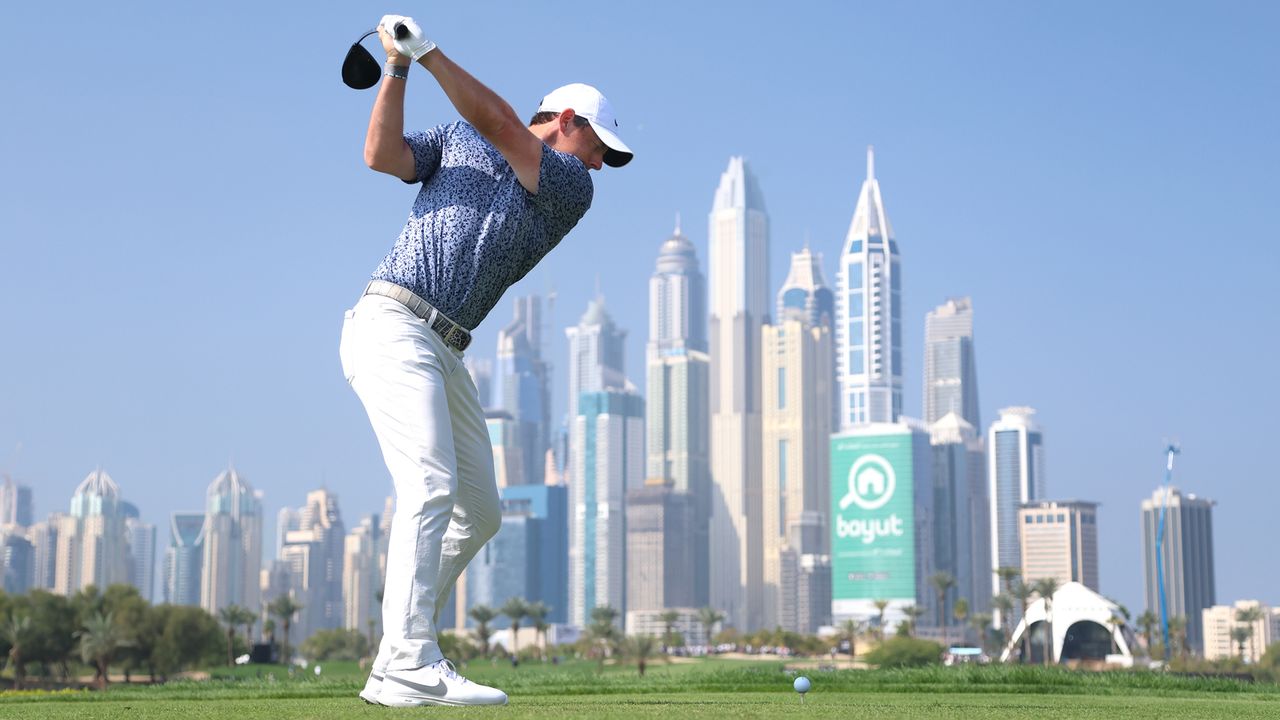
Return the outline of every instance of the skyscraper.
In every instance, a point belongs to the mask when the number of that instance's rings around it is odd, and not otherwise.
[[[606,311],[603,296],[598,296],[588,302],[588,306],[577,326],[565,329],[569,344],[568,366],[568,408],[567,415],[570,423],[575,422],[579,414],[578,405],[581,395],[585,393],[628,388],[629,384],[625,374],[625,341],[626,331],[618,328]]]
[[[527,477],[524,464],[527,456],[526,436],[521,432],[521,425],[505,410],[486,410],[485,419],[493,455],[496,485],[499,489],[527,484]]]
[[[626,613],[625,518],[625,497],[628,490],[642,485],[644,465],[644,402],[637,394],[627,391],[584,392],[579,399],[572,444],[570,560],[570,623],[584,628],[594,607],[609,605],[619,612],[619,626]]]
[[[342,628],[372,635],[381,621],[381,604],[377,598],[383,584],[382,574],[379,569],[380,519],[377,514],[365,516],[355,528],[345,536],[342,577],[342,592],[344,607]]]
[[[345,530],[339,509],[337,496],[325,489],[307,492],[306,502],[298,511],[298,529],[287,531],[280,559],[288,569],[289,592],[302,607],[295,626],[299,643],[317,630],[344,628],[345,606],[343,596]]]
[[[0,590],[11,595],[23,595],[32,588],[35,573],[33,544],[29,541],[24,531],[14,524],[0,526]]]
[[[902,412],[902,387],[901,274],[898,248],[884,205],[879,184],[875,177],[873,148],[868,148],[867,179],[863,183],[839,263],[836,324],[837,363],[841,380],[840,429],[846,431],[866,423],[896,422]]]
[[[55,513],[49,516],[46,521],[35,523],[28,528],[26,536],[33,547],[33,573],[32,588],[53,590],[56,584],[57,572],[58,539],[59,531],[63,524],[63,515]]]
[[[34,523],[34,517],[32,490],[29,486],[15,482],[6,474],[0,484],[0,526],[13,525],[26,528]]]
[[[791,272],[778,295],[779,318],[775,324],[762,326],[762,429],[763,627],[778,627],[782,609],[797,603],[799,557],[806,555],[829,555],[827,517],[829,510],[832,383],[831,292],[825,285],[817,258],[807,250],[792,254]],[[794,566],[783,571],[787,561]]]
[[[649,340],[647,346],[647,477],[671,480],[674,491],[687,494],[693,506],[689,523],[690,537],[679,540],[690,546],[694,564],[691,579],[695,606],[707,605],[709,566],[708,525],[710,506],[708,375],[711,362],[707,354],[705,286],[692,243],[681,232],[678,221],[674,234],[663,243],[649,287]]]
[[[694,565],[693,548],[687,539],[691,535],[692,505],[689,494],[675,490],[673,482],[660,477],[648,479],[644,486],[631,489],[626,496],[626,528],[627,612],[694,607]]]
[[[925,332],[924,420],[931,425],[953,411],[974,428],[980,428],[976,366],[974,346],[973,313],[970,298],[950,299],[927,314]]]
[[[761,409],[760,330],[769,313],[769,222],[759,184],[742,157],[731,157],[717,189],[709,219],[710,314],[711,512],[709,535],[710,558],[710,604],[725,613],[727,623],[745,631],[761,627],[764,620],[763,539],[761,493]]]
[[[77,488],[71,500],[70,515],[62,516],[58,530],[54,592],[65,595],[70,595],[89,585],[105,588],[112,584],[127,582],[127,547],[119,487],[104,470],[98,469],[88,475]]]
[[[260,499],[233,467],[218,475],[207,488],[200,589],[201,593],[200,606],[215,615],[223,608],[232,604],[251,609],[259,608],[262,529],[262,512]]]
[[[507,488],[501,492],[503,509],[507,512],[525,514],[531,527],[529,560],[530,583],[523,596],[530,601],[541,601],[551,609],[546,619],[549,623],[567,623],[569,613],[569,493],[566,485],[528,485]]]
[[[955,599],[965,598],[973,615],[987,612],[990,607],[991,592],[990,511],[987,488],[986,463],[981,440],[976,429],[955,412],[950,412],[930,426],[930,440],[934,457],[934,554],[936,571],[945,572],[955,578],[955,585],[949,593],[948,606],[952,606]]]
[[[993,594],[1001,592],[1000,579],[995,573],[1001,567],[1021,568],[1022,564],[1017,521],[1019,506],[1046,497],[1043,436],[1040,429],[1033,420],[1034,409],[1027,407],[1011,407],[1000,410],[1001,418],[990,427],[988,434],[988,462],[991,535],[991,555],[990,580]]]
[[[127,560],[127,582],[138,589],[141,597],[148,602],[152,602],[155,573],[156,528],[154,524],[143,522],[137,508],[132,503],[122,502],[121,506],[125,519],[125,525]]]
[[[1062,585],[1068,582],[1078,582],[1096,592],[1100,592],[1097,526],[1097,503],[1080,501],[1040,501],[1023,505],[1017,514],[1022,558],[1021,574],[1023,583],[1031,584],[1043,579],[1052,578]]]
[[[516,298],[514,320],[499,332],[497,352],[498,360],[494,406],[509,413],[521,453],[522,475],[517,483],[542,483],[545,453],[550,444],[550,367],[542,358],[541,298],[534,295]]]
[[[162,602],[178,605],[199,606],[201,599],[201,585],[204,550],[205,515],[201,513],[174,513],[169,524],[170,540],[166,550]]]
[[[1187,647],[1198,652],[1203,646],[1202,610],[1216,604],[1216,588],[1212,516],[1213,500],[1182,493],[1176,488],[1158,488],[1149,499],[1142,500],[1142,514],[1144,549],[1145,598],[1147,609],[1160,617],[1160,579],[1156,560],[1161,510],[1165,509],[1163,543],[1161,554],[1167,618],[1183,617],[1186,621]]]

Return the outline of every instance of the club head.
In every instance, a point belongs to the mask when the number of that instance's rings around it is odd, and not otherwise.
[[[367,33],[359,40],[351,45],[342,64],[342,80],[349,87],[360,90],[367,89],[377,84],[382,74],[382,69],[380,65],[367,50],[360,44],[363,39],[376,32],[376,30]]]

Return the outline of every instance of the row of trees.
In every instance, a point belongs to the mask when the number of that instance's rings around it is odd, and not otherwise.
[[[0,593],[0,668],[13,668],[16,689],[22,688],[33,665],[42,677],[67,680],[77,662],[93,668],[95,685],[106,687],[109,666],[116,666],[126,674],[147,673],[153,680],[216,661],[222,653],[222,631],[217,621],[205,611],[196,607],[148,604],[131,585],[114,585],[102,591],[92,585],[69,597],[38,590],[17,597]]]

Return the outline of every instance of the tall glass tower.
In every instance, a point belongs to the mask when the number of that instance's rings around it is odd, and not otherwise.
[[[901,275],[898,249],[875,175],[873,149],[868,147],[867,178],[863,183],[839,263],[837,302],[837,365],[840,377],[840,429],[846,431],[869,423],[896,422],[902,413],[902,386]]]
[[[548,364],[543,360],[541,350],[541,301],[537,295],[516,298],[514,320],[499,332],[497,353],[498,357],[495,405],[509,413],[519,449],[520,477],[506,477],[506,485],[543,483],[544,458],[550,443],[550,373]]]
[[[764,608],[761,485],[761,328],[769,311],[769,222],[759,184],[742,157],[732,157],[719,182],[709,219],[711,408],[711,469],[712,479],[710,555],[710,604],[725,613],[728,623],[746,631],[763,626]]]
[[[1013,407],[1000,410],[1001,418],[988,429],[988,459],[991,539],[991,581],[993,594],[1001,593],[1000,580],[994,571],[1001,567],[1022,568],[1021,550],[1017,522],[1019,508],[1022,504],[1044,499],[1046,495],[1043,436],[1041,430],[1032,418],[1036,411],[1028,407]]]
[[[692,503],[691,522],[671,527],[690,528],[690,538],[668,538],[693,549],[692,604],[700,607],[708,603],[709,550],[708,545],[708,519],[710,512],[709,427],[708,389],[710,361],[707,352],[706,327],[706,289],[694,247],[680,229],[678,218],[675,232],[661,246],[655,271],[650,280],[649,341],[646,349],[648,398],[646,403],[647,477],[670,481],[673,492],[688,494]]]
[[[950,299],[927,314],[925,332],[924,420],[931,425],[953,411],[974,428],[980,427],[973,325],[973,310],[970,298]]]

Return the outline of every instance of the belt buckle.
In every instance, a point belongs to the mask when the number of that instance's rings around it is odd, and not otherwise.
[[[447,344],[457,349],[461,349],[462,344],[461,327],[457,325],[451,325],[448,329],[445,336],[446,345]]]

